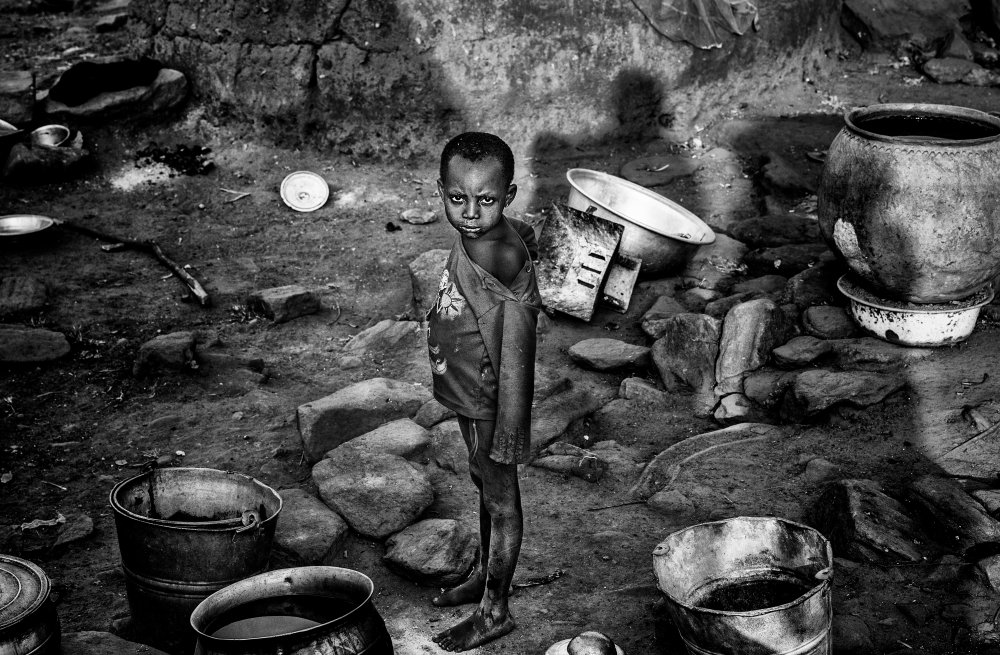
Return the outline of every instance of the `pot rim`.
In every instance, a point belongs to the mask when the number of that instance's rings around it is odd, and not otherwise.
[[[942,147],[965,147],[986,144],[1000,140],[1000,117],[990,113],[971,108],[952,105],[920,103],[884,103],[854,108],[845,114],[844,118],[846,127],[852,132],[869,139],[888,143]],[[856,124],[857,120],[874,116],[899,114],[904,112],[913,115],[935,116],[955,118],[990,126],[996,129],[995,135],[973,139],[943,139],[924,144],[915,143],[913,139],[881,134],[863,129]]]
[[[211,643],[257,643],[286,637],[290,635],[304,635],[315,631],[320,632],[325,628],[344,621],[370,604],[375,592],[374,584],[370,577],[359,571],[342,567],[320,565],[271,570],[245,578],[220,589],[203,599],[191,613],[189,624],[199,638]],[[329,621],[303,629],[276,635],[238,639],[224,639],[215,637],[207,633],[196,624],[204,622],[206,629],[211,619],[216,617],[226,610],[236,607],[244,603],[237,603],[230,605],[223,605],[218,612],[211,606],[215,603],[222,603],[225,597],[236,593],[246,587],[253,587],[257,582],[270,579],[281,579],[293,571],[304,573],[336,573],[358,578],[365,586],[367,593],[364,599],[359,601],[351,610]],[[270,597],[265,595],[260,598]]]
[[[283,500],[280,494],[271,487],[257,479],[242,473],[227,471],[205,467],[171,467],[162,469],[155,468],[119,482],[113,487],[109,494],[109,503],[116,514],[126,519],[158,526],[167,526],[173,529],[201,531],[212,530],[226,530],[240,529],[244,527],[241,518],[224,519],[215,521],[202,521],[196,522],[166,520],[143,515],[130,511],[119,502],[117,498],[119,491],[127,485],[145,477],[150,477],[158,471],[185,472],[199,471],[203,472],[208,471],[221,474],[239,476],[248,480],[266,493],[277,499],[277,506],[274,512],[269,516],[259,522],[260,526],[276,521],[283,506]]]
[[[566,173],[566,178],[570,185],[590,202],[634,225],[661,236],[698,246],[712,244],[716,239],[715,232],[702,219],[686,208],[658,193],[625,179],[600,171],[583,168],[571,168]],[[679,234],[667,234],[662,228],[640,218],[623,214],[619,209],[615,209],[594,198],[580,187],[575,180],[575,176],[591,176],[623,187],[633,192],[638,193],[659,202],[692,225],[691,235]]]
[[[801,605],[818,594],[826,592],[832,585],[831,577],[820,581],[796,598],[783,604],[743,612],[719,610],[698,606],[681,599],[663,589],[657,582],[657,587],[669,601],[693,614],[744,617],[758,617],[787,610],[792,607]],[[738,516],[725,519],[700,523],[683,528],[668,535],[652,552],[655,559],[657,552],[666,541],[678,535],[709,526],[735,522],[760,523],[780,523],[813,533],[817,536],[819,541],[825,548],[826,568],[832,569],[834,565],[832,546],[825,536],[813,527],[785,518],[770,516]]]
[[[837,289],[852,302],[884,311],[889,313],[901,315],[938,314],[961,314],[977,310],[993,301],[995,291],[988,287],[986,297],[981,301],[967,306],[953,307],[924,308],[916,307],[910,308],[892,307],[887,304],[882,304],[863,299],[852,289],[853,282],[849,278],[849,274],[844,274],[837,281]]]
[[[15,616],[11,616],[7,621],[0,623],[0,630],[5,630],[23,621],[39,610],[49,599],[51,591],[51,581],[43,569],[33,562],[13,555],[0,554],[0,561],[17,566],[33,575],[39,585],[38,594],[32,599],[30,604]]]

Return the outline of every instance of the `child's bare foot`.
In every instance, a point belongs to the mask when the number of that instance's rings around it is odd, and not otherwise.
[[[448,607],[471,603],[477,603],[482,600],[485,588],[485,576],[476,570],[468,580],[457,586],[447,590],[432,599],[432,605],[440,607]]]
[[[501,618],[493,619],[479,608],[470,616],[461,622],[435,636],[432,640],[445,650],[455,652],[469,650],[501,637],[512,631],[516,625],[514,619],[508,612],[504,612]]]

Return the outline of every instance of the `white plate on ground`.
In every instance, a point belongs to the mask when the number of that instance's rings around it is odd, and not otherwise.
[[[53,219],[44,216],[23,214],[13,215],[0,216],[0,237],[5,237],[18,236],[37,232],[52,226],[54,223]]]
[[[329,186],[324,178],[317,174],[309,171],[298,171],[290,174],[281,182],[280,194],[285,204],[296,211],[309,212],[320,208],[325,204],[329,196]]]

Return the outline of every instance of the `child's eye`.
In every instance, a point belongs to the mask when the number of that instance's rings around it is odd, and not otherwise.
[[[450,201],[455,204],[460,204],[464,202],[464,197],[459,195],[452,195],[448,197]]]
[[[485,197],[480,200],[480,204],[484,206],[489,206],[495,203],[497,199],[490,197]]]

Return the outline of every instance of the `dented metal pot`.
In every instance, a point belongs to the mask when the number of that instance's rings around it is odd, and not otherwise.
[[[935,303],[969,297],[1000,272],[1000,117],[964,107],[924,104],[885,104],[859,108],[846,115],[846,123],[829,148],[818,194],[818,211],[822,236],[871,290],[888,298],[917,303]]]

